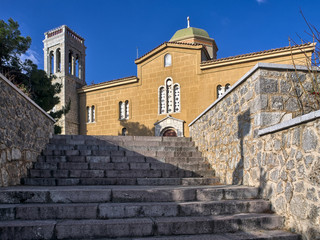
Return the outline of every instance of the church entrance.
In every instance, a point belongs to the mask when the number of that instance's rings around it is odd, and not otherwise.
[[[165,137],[177,137],[177,135],[176,131],[172,129],[169,129],[167,130],[163,133],[164,138]]]

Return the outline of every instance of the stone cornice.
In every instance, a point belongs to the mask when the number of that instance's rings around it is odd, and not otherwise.
[[[78,93],[84,93],[99,90],[109,88],[116,87],[128,84],[136,83],[140,80],[135,76],[130,76],[132,77],[128,77],[114,80],[108,81],[102,83],[85,86],[77,90]]]

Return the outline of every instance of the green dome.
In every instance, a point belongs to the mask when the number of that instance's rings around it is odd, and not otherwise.
[[[170,40],[170,41],[174,41],[178,40],[182,38],[193,37],[201,37],[210,38],[208,33],[205,30],[197,28],[191,27],[187,28],[186,28],[178,30],[173,36]]]

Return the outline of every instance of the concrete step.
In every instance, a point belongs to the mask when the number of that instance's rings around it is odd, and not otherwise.
[[[107,177],[103,178],[93,177],[73,177],[75,178],[67,177],[64,178],[60,177],[47,177],[31,178],[33,177],[23,178],[21,181],[23,185],[30,186],[59,186],[94,185],[139,185],[156,186],[169,185],[173,186],[175,185],[190,186],[215,185],[219,184],[219,178],[215,177],[192,177],[188,178],[178,177],[155,177],[157,178],[149,177],[151,178],[143,177],[142,178],[136,177],[137,178],[131,177]],[[79,171],[83,173],[83,170]]]
[[[21,226],[23,226],[23,234],[31,239],[49,239],[55,237],[59,239],[71,239],[75,238],[80,239],[108,237],[108,238],[125,237],[160,236],[169,236],[183,234],[195,235],[196,234],[206,234],[256,230],[264,229],[273,230],[283,226],[283,220],[280,216],[268,214],[237,214],[233,215],[207,216],[195,217],[191,216],[185,217],[167,217],[145,218],[114,219],[100,220],[93,219],[83,220],[66,220],[52,221],[48,220],[44,221],[34,220],[26,221],[22,220],[8,221],[0,221],[0,230],[2,239],[19,239],[21,235]]]
[[[181,202],[204,201],[238,200],[253,199],[259,199],[258,188],[251,187],[219,185],[217,186],[57,186],[26,186],[6,187],[0,189],[0,204],[38,203],[88,203],[92,202],[99,203],[111,202],[115,203],[128,202]]]

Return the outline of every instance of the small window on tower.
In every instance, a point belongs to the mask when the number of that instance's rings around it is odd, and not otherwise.
[[[166,54],[164,58],[164,66],[167,67],[172,65],[172,59],[171,54]]]

